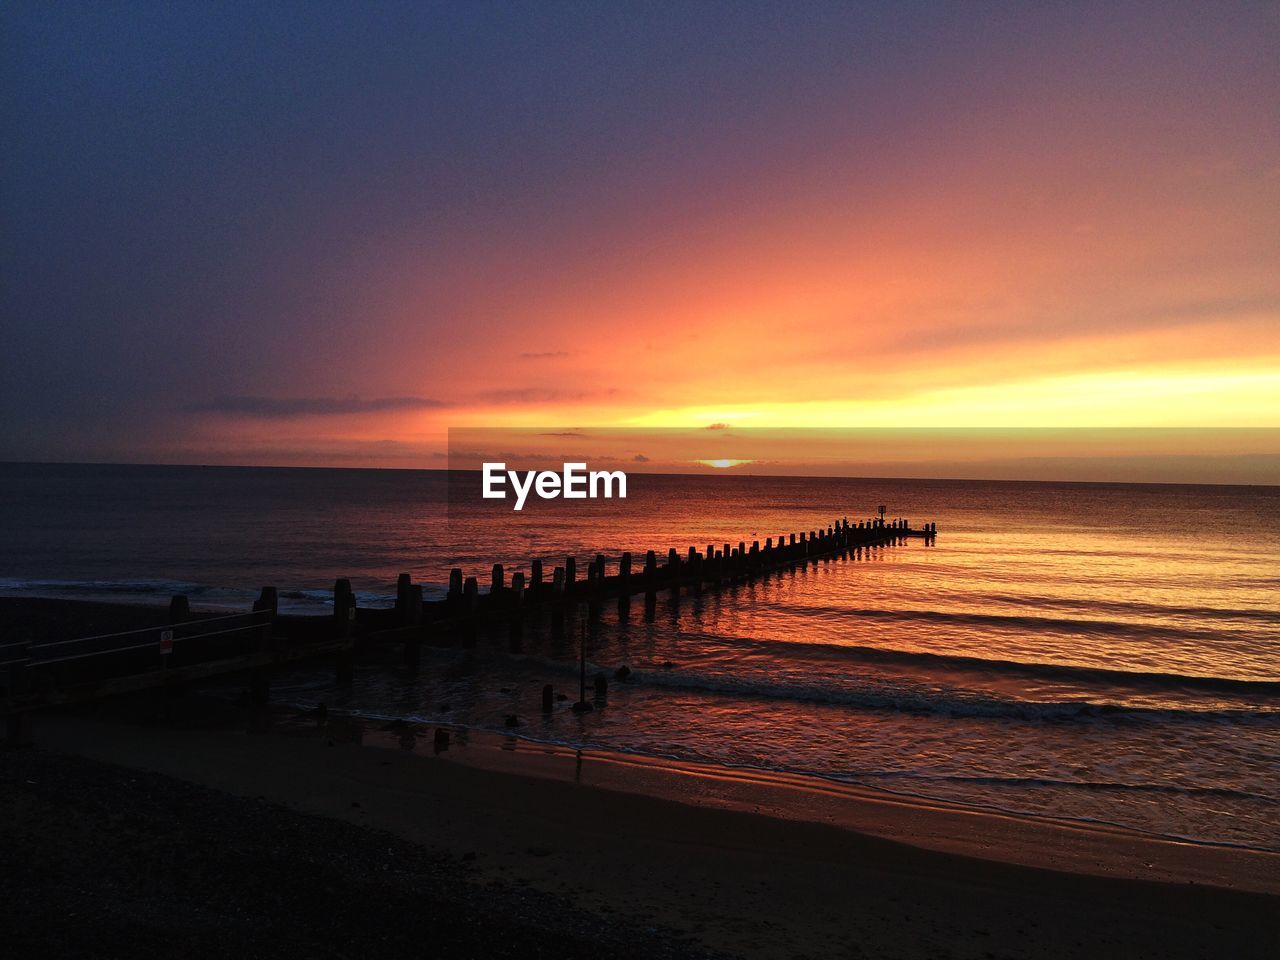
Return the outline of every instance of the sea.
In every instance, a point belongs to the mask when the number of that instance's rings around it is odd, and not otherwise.
[[[503,563],[507,577],[541,557],[548,571],[574,555],[580,574],[593,557],[747,542],[869,518],[884,504],[890,516],[937,524],[937,539],[855,552],[723,589],[660,597],[650,617],[638,600],[625,617],[612,602],[574,613],[562,635],[534,616],[517,646],[504,631],[455,646],[426,648],[416,671],[391,656],[362,666],[351,686],[337,686],[330,669],[302,666],[272,687],[276,699],[304,708],[318,704],[364,716],[495,730],[532,740],[826,779],[881,792],[1033,818],[1111,826],[1199,843],[1280,850],[1280,487],[865,479],[630,475],[627,500],[533,501],[521,513],[450,494],[459,480],[439,471],[0,464],[0,596],[51,596],[154,604],[185,593],[196,608],[244,609],[267,583],[278,587],[284,612],[326,614],[335,577],[349,577],[362,606],[389,606],[401,571],[423,584],[427,598],[443,595],[452,566],[488,585],[492,563]],[[610,676],[607,705],[586,715],[572,713],[583,654],[589,674]],[[547,683],[569,696],[548,716],[538,706]]]

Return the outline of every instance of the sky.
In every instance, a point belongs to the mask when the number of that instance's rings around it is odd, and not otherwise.
[[[7,3],[0,7],[0,325],[0,459],[438,467],[451,428],[611,428],[1280,427],[1280,4],[710,3]]]

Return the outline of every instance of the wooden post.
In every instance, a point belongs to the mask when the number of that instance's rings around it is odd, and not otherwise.
[[[272,586],[262,587],[260,596],[253,606],[253,611],[263,613],[263,622],[258,635],[257,652],[263,654],[270,652],[272,643],[272,626],[278,611],[278,596],[276,588]],[[271,663],[256,666],[251,672],[251,680],[250,701],[256,705],[264,705],[269,702],[272,668]]]
[[[190,611],[188,598],[184,595],[176,595],[171,598],[169,607],[168,618],[170,623],[174,624],[186,622],[190,619]]]
[[[406,573],[400,573],[397,580],[395,608],[397,615],[397,620],[400,625],[407,625],[410,621],[410,593],[412,582],[410,574]]]
[[[629,588],[632,564],[632,555],[629,551],[623,553],[620,561],[619,572],[619,583],[624,595]]]
[[[542,710],[545,714],[553,712],[554,704],[554,692],[552,684],[546,684],[542,689],[541,700]]]
[[[552,638],[556,640],[563,639],[564,631],[564,606],[562,602],[565,590],[564,572],[563,568],[556,567],[553,572],[553,578],[552,585],[555,602],[552,607],[551,616],[551,628]]]
[[[476,577],[467,577],[464,582],[463,591],[464,608],[466,612],[471,613],[476,611],[478,604],[478,582]]]
[[[495,563],[492,568],[491,595],[495,596],[501,593],[505,587],[505,578],[503,565],[499,563]]]
[[[576,558],[572,556],[567,556],[563,571],[564,577],[563,593],[567,596],[573,592],[576,580]]]
[[[577,713],[592,712],[593,706],[586,698],[586,658],[585,654],[586,638],[586,629],[584,623],[580,635],[580,698],[572,707],[573,712]]]
[[[422,639],[422,634],[420,630],[411,630],[404,642],[404,657],[407,666],[416,669],[419,664]],[[421,584],[413,584],[410,588],[409,601],[411,605],[411,626],[417,626],[421,624],[423,612],[423,593]],[[352,670],[352,680],[354,673],[354,664]]]
[[[423,616],[423,594],[422,585],[410,583],[407,595],[406,624],[412,626],[421,624]]]
[[[340,648],[337,654],[335,668],[336,681],[340,684],[350,684],[354,678],[354,649],[350,639],[356,607],[354,595],[348,579],[340,578],[335,581],[333,609],[335,636],[347,640]]]
[[[511,584],[509,626],[509,647],[512,652],[518,652],[522,649],[524,619],[523,610],[525,590],[525,578],[523,572],[516,572],[512,577]]]
[[[349,636],[353,622],[356,607],[354,595],[348,579],[340,578],[335,581],[333,598],[333,612],[336,636],[340,638]]]

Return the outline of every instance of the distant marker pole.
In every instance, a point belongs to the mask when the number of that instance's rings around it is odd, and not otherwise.
[[[593,704],[586,700],[586,665],[585,656],[586,634],[586,624],[584,619],[581,624],[580,641],[580,700],[574,704],[572,709],[576,713],[585,713],[593,710]]]

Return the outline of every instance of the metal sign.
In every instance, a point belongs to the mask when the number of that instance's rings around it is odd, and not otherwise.
[[[173,630],[163,630],[160,634],[160,655],[167,655],[171,654],[173,649],[174,635]]]

